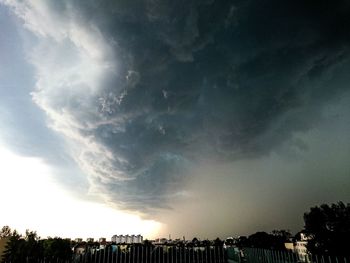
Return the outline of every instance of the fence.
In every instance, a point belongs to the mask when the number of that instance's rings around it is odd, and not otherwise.
[[[334,256],[314,255],[307,254],[305,255],[301,255],[291,251],[282,251],[272,250],[253,248],[244,248],[243,251],[244,257],[240,257],[240,262],[245,261],[248,263],[350,263],[349,258],[343,257]]]
[[[161,246],[146,246],[140,245],[138,246],[111,246],[104,249],[88,249],[86,253],[78,254],[74,254],[72,259],[68,260],[63,260],[56,258],[29,258],[13,261],[3,262],[6,263],[350,263],[350,259],[343,257],[327,256],[309,255],[301,256],[291,251],[282,251],[252,248],[245,248],[241,250],[235,247],[231,247],[225,248],[221,246],[193,247]]]
[[[227,263],[227,252],[222,246],[202,247],[187,247],[165,246],[157,246],[153,247],[149,246],[132,246],[124,249],[114,248],[113,247],[97,251],[90,251],[84,254],[77,256],[74,260],[74,262],[83,263]]]

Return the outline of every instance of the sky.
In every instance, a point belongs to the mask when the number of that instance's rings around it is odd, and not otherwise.
[[[253,234],[257,231],[271,231],[275,229],[288,229],[295,233],[303,228],[303,213],[313,206],[340,201],[350,202],[350,48],[350,4],[344,0],[327,1],[227,0],[183,0],[83,1],[0,0],[0,158],[0,198],[1,210],[0,225],[9,225],[22,231],[28,227],[43,236],[91,237],[110,236],[114,234],[142,234],[147,238],[166,237],[211,238]]]

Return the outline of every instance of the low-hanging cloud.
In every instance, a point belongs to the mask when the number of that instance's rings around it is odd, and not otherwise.
[[[148,213],[169,208],[168,201],[187,195],[183,187],[192,168],[198,163],[206,159],[228,162],[262,156],[272,151],[296,132],[308,131],[320,117],[322,108],[334,98],[348,90],[349,50],[349,6],[346,1],[318,2],[310,1],[214,1],[164,1],[150,0],[122,1],[23,1],[1,0],[4,4],[11,6],[16,14],[23,19],[25,26],[37,35],[38,43],[30,52],[29,58],[37,70],[37,82],[32,99],[47,113],[49,125],[66,136],[73,157],[88,176],[92,192],[103,195],[105,199],[121,208]]]

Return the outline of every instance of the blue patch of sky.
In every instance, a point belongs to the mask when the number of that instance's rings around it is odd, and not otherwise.
[[[0,106],[0,138],[3,144],[10,149],[18,154],[29,156],[43,157],[46,161],[54,163],[71,162],[64,153],[63,140],[53,131],[47,127],[45,114],[41,111],[33,101],[30,93],[35,88],[35,73],[33,67],[28,62],[26,58],[26,50],[28,42],[35,42],[35,37],[23,28],[20,21],[11,12],[8,8],[0,5]],[[25,35],[26,41],[22,40]]]

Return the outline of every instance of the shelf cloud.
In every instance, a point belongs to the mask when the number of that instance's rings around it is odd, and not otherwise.
[[[279,149],[297,133],[307,132],[321,121],[325,108],[349,90],[349,41],[350,5],[345,1],[218,1],[214,0],[198,1],[143,0],[127,1],[28,1],[0,0],[21,18],[26,28],[36,35],[37,42],[26,54],[36,70],[36,85],[32,95],[33,100],[47,115],[47,122],[50,127],[64,136],[71,155],[88,177],[91,192],[100,195],[109,203],[119,208],[138,212],[148,215],[171,209],[173,200],[181,200],[192,193],[186,186],[196,168],[206,160],[225,164],[265,157]],[[294,146],[307,152],[307,143],[294,139]],[[203,180],[215,180],[215,171],[210,178],[203,176]]]

